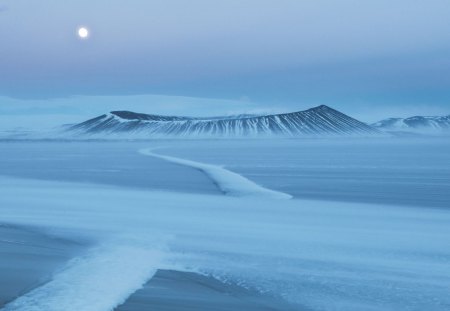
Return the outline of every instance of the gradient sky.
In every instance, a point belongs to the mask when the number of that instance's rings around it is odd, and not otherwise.
[[[450,114],[450,1],[446,0],[238,0],[89,0],[68,1],[54,0],[0,0],[0,122],[43,117],[47,120],[71,122],[114,109],[126,109],[152,113],[194,115],[211,115],[250,112],[295,111],[322,104],[326,104],[368,122],[391,116]],[[75,35],[79,26],[87,26],[92,33],[89,39],[81,40]]]

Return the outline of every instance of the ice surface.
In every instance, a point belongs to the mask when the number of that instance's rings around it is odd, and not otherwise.
[[[106,184],[124,187],[203,193],[220,193],[217,188],[203,173],[158,159],[143,156],[136,151],[141,148],[148,147],[154,143],[124,142],[45,142],[41,141],[27,142],[0,142],[0,175],[6,175],[24,178]]]
[[[56,305],[69,306],[98,299],[95,310],[109,310],[122,301],[150,277],[155,270],[163,268],[201,272],[225,281],[277,295],[297,304],[299,310],[446,310],[450,308],[449,286],[450,282],[450,213],[448,206],[448,145],[441,141],[416,143],[391,142],[374,144],[347,142],[324,144],[288,140],[276,142],[164,142],[164,154],[193,161],[225,166],[271,189],[298,189],[294,200],[276,200],[254,197],[229,197],[213,191],[208,194],[150,190],[152,183],[145,189],[145,178],[130,186],[127,179],[113,184],[98,179],[102,184],[67,182],[19,179],[11,177],[0,177],[0,222],[41,227],[63,236],[89,238],[97,245],[91,252],[70,263],[66,269],[55,274],[52,281],[13,302],[17,310],[49,310]],[[72,161],[91,167],[98,162],[103,174],[128,164],[127,173],[142,176],[129,157],[102,160],[104,154],[124,155],[123,148],[136,155],[136,167],[140,168],[144,161],[159,161],[137,153],[137,149],[159,147],[155,142],[114,144],[93,144],[87,158],[80,151]],[[338,202],[321,185],[334,183],[337,190],[344,191],[343,201],[354,198],[356,192],[369,202],[376,201],[369,194],[374,185],[382,185],[382,175],[392,182],[386,188],[399,191],[380,191],[389,203],[402,203],[405,207],[382,203],[374,204]],[[44,145],[25,145],[1,144],[2,148],[9,145],[8,155],[10,175],[20,169],[21,163],[33,164],[33,149]],[[73,150],[79,148],[79,143],[54,143],[51,148],[58,154],[47,153],[57,162],[61,156],[69,157]],[[190,176],[201,178],[196,170],[171,164],[170,174],[188,180]],[[309,187],[318,191],[314,201],[299,199],[307,179],[316,176]],[[423,198],[418,207],[408,203],[410,198]],[[71,180],[71,173],[67,172],[62,180]],[[294,178],[288,178],[285,169],[290,169]],[[309,167],[310,171],[304,177],[300,174]],[[72,162],[68,159],[59,171]],[[427,195],[422,188],[434,191]],[[25,158],[20,150],[29,152]],[[322,196],[329,201],[316,200]],[[257,173],[268,176],[260,179]],[[170,165],[161,160],[159,165]],[[331,175],[320,175],[328,170]]]
[[[233,141],[225,142],[217,141],[199,142],[194,145],[189,142],[179,142],[175,144],[165,144],[164,154],[191,160],[218,165],[244,176],[266,188],[290,194],[297,198],[303,198],[347,202],[378,203],[396,205],[450,208],[450,140],[445,138],[404,139],[344,139],[330,140],[326,139],[261,141]]]
[[[2,222],[49,227],[74,236],[80,233],[93,236],[101,246],[106,239],[109,246],[118,237],[117,248],[96,257],[101,259],[99,263],[70,268],[68,272],[82,270],[88,278],[55,275],[54,282],[13,303],[17,310],[30,310],[31,306],[43,306],[32,310],[51,310],[50,306],[71,304],[84,299],[80,294],[105,299],[97,310],[110,310],[105,307],[121,302],[127,294],[116,289],[118,283],[133,284],[127,287],[129,295],[158,268],[170,266],[180,269],[192,269],[213,275],[221,279],[280,295],[290,301],[318,310],[359,310],[363,309],[406,310],[412,309],[443,310],[450,306],[450,299],[448,295],[450,251],[448,247],[450,232],[450,211],[442,210],[296,200],[277,201],[242,198],[231,198],[223,196],[165,193],[47,182],[1,179],[0,184],[0,218]],[[136,268],[141,275],[127,272],[126,266],[133,270],[136,262],[144,264],[133,251],[123,247],[122,235],[129,235],[131,250],[138,244],[138,251],[148,255],[145,267],[138,264]],[[155,237],[161,237],[161,245],[166,245],[166,261],[160,262],[153,257]],[[123,254],[118,265],[100,264],[112,255]],[[110,290],[119,296],[105,295]],[[95,280],[97,286],[85,286]],[[145,244],[150,237],[151,244]],[[47,296],[53,297],[50,303]]]
[[[40,230],[31,230],[33,229],[0,224],[0,307],[33,288],[38,284],[49,280],[53,271],[61,268],[67,261],[81,253],[88,245],[82,244],[78,237],[76,242],[66,239],[57,238],[46,234]]]
[[[374,139],[300,140],[296,139],[262,140],[149,141],[145,142],[0,142],[0,175],[53,180],[99,183],[138,188],[203,193],[221,193],[202,172],[136,153],[139,149],[164,147],[163,151],[165,155],[219,166],[245,177],[263,187],[292,195],[296,198],[303,198],[334,201],[366,202],[398,205],[448,208],[450,204],[450,163],[448,159],[450,144],[448,139],[427,138],[423,139]]]

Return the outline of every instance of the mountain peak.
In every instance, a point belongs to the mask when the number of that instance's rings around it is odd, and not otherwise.
[[[286,137],[328,135],[378,135],[379,131],[361,122],[325,105],[321,105],[307,110],[289,113],[258,116],[243,116],[215,117],[203,118],[155,115],[139,113],[128,111],[113,111],[109,114],[89,120],[71,127],[70,130],[82,134],[94,135],[99,134],[120,134],[125,136],[156,137],[246,137],[269,136],[288,136]]]
[[[320,106],[313,107],[303,111],[298,111],[298,113],[309,112],[323,112],[327,111],[332,112],[338,112],[338,111],[326,105],[318,105]]]
[[[330,107],[326,105],[323,104],[316,107],[311,108],[314,109],[328,109],[335,110]]]

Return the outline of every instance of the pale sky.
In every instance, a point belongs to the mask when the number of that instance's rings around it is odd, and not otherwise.
[[[164,114],[199,115],[203,116],[247,112],[277,112],[294,111],[325,104],[368,122],[391,116],[450,114],[450,1],[446,0],[271,0],[154,0],[89,0],[68,1],[54,0],[0,0],[0,122],[30,118],[54,121],[59,117],[69,122],[117,109]],[[77,30],[82,25],[90,29],[90,38],[83,40],[78,39]]]

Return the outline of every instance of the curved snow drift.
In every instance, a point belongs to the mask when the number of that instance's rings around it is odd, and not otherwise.
[[[81,310],[86,311],[112,310],[123,302],[133,293],[144,285],[154,275],[161,263],[163,255],[159,250],[145,247],[137,247],[133,245],[112,243],[108,245],[103,245],[93,250],[86,256],[76,258],[69,262],[65,269],[56,275],[47,283],[19,297],[4,307],[2,311],[77,311]]]
[[[215,183],[224,194],[237,197],[257,197],[275,199],[292,199],[291,195],[281,192],[272,190],[265,188],[238,174],[225,169],[219,166],[197,162],[179,158],[157,154],[153,152],[154,148],[149,148],[138,150],[141,154],[165,160],[174,163],[194,168],[203,172]]]

